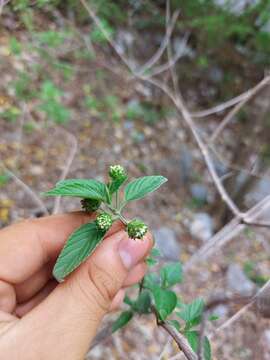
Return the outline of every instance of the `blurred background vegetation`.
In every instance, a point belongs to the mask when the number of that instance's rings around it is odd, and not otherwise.
[[[46,209],[51,212],[54,206],[51,199],[46,200],[45,207],[34,196],[47,189],[65,174],[65,166],[76,152],[74,160],[68,170],[68,177],[99,177],[111,163],[122,163],[135,175],[159,173],[169,178],[169,186],[157,195],[130,212],[136,211],[148,218],[158,237],[162,235],[176,247],[162,249],[173,257],[178,250],[180,259],[185,262],[201,244],[212,236],[215,230],[221,229],[232,216],[221,201],[205,167],[204,162],[189,131],[182,123],[178,113],[167,97],[156,87],[136,80],[110,46],[104,35],[91,19],[80,2],[75,0],[12,0],[1,8],[0,29],[0,220],[1,227],[23,217],[44,215]],[[181,91],[189,109],[193,114],[200,133],[206,140],[219,125],[227,111],[200,118],[199,112],[235,97],[253,87],[267,74],[270,63],[270,0],[171,0],[171,12],[181,10],[171,37],[172,52],[179,60],[175,66]],[[210,150],[216,169],[230,195],[242,210],[247,209],[270,193],[269,163],[270,159],[270,90],[266,87],[235,115]],[[149,60],[161,45],[166,32],[166,2],[161,0],[89,0],[88,3],[100,19],[103,27],[115,42],[118,52],[128,58],[134,68],[138,69]],[[238,263],[247,280],[260,287],[269,279],[269,241],[265,233],[256,234],[251,228],[243,235],[242,246],[238,243],[227,248],[222,257],[217,257],[215,264],[208,265],[205,276],[185,289],[188,297],[203,289],[211,292],[215,287],[226,288],[226,274],[232,263]],[[230,357],[226,357],[220,344],[216,344],[218,358],[255,359],[256,353],[244,336],[239,335],[238,344],[230,350]],[[155,68],[161,81],[165,83],[169,82],[169,71],[161,71],[167,60],[166,50]],[[73,210],[78,204],[63,199],[62,210]],[[127,332],[130,349],[138,349],[138,344],[132,345],[132,340]],[[105,355],[97,351],[93,358],[102,359]],[[20,181],[27,185],[28,190],[21,187]]]

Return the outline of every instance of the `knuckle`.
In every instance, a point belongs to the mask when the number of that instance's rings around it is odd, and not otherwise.
[[[81,281],[80,279],[76,279],[76,281],[68,283],[69,289],[71,296],[75,299],[76,303],[78,300],[85,309],[86,309],[86,313],[90,316],[95,317],[91,320],[95,321],[93,322],[98,321],[99,315],[108,312],[109,308],[109,304],[104,299],[94,286],[87,281]],[[92,310],[95,309],[95,311]]]
[[[117,278],[116,274],[113,274],[108,271],[102,267],[101,267],[93,261],[90,265],[88,271],[89,276],[90,280],[93,284],[104,300],[105,302],[110,303],[117,292],[121,286],[120,282]]]

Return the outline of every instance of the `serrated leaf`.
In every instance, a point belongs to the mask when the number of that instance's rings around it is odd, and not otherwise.
[[[204,360],[211,360],[212,358],[211,344],[210,344],[209,340],[205,335],[203,343],[203,350]]]
[[[197,331],[186,331],[184,334],[188,341],[191,347],[194,352],[197,352],[199,343],[199,332]]]
[[[109,190],[111,195],[117,191],[123,184],[127,179],[128,177],[126,174],[126,176],[120,179],[112,180],[108,186]]]
[[[105,184],[97,180],[93,179],[69,179],[62,181],[58,182],[55,187],[47,192],[43,193],[46,196],[67,196],[85,198],[89,198],[99,200],[108,201],[108,194],[107,189]]]
[[[161,185],[167,181],[166,177],[160,176],[144,176],[146,177],[141,177],[136,179],[128,184],[125,189],[125,201],[131,201],[143,198],[143,197],[152,192],[158,189]]]
[[[139,295],[138,299],[136,301],[133,305],[133,309],[140,314],[146,314],[150,313],[151,309],[150,310],[151,304],[151,298],[149,292],[145,290],[143,290]]]
[[[133,312],[131,311],[125,311],[120,314],[120,315],[112,325],[112,332],[114,332],[125,326],[131,320],[133,316]]]
[[[196,323],[196,319],[200,317],[202,314],[204,306],[204,302],[203,299],[199,298],[197,299],[196,299],[191,303],[187,305],[184,305],[183,310],[179,313],[177,313],[177,315],[187,322],[191,323],[191,322],[195,321]],[[197,322],[196,325],[198,324]]]
[[[155,273],[150,273],[146,275],[145,275],[143,283],[144,288],[148,289],[152,291],[158,286],[159,286],[160,281],[159,276]]]
[[[91,222],[83,225],[71,234],[67,241],[58,258],[53,270],[53,274],[55,278],[59,281],[61,281],[84,261],[96,248],[100,244],[104,237],[105,232],[98,229],[95,222]]]
[[[166,264],[165,266],[161,268],[160,272],[162,284],[163,287],[166,288],[170,287],[176,284],[181,282],[182,280],[183,273],[181,264],[178,262],[176,263]]]
[[[154,297],[155,305],[161,320],[164,320],[172,313],[176,306],[177,302],[177,298],[176,294],[172,291],[156,287],[152,292]]]

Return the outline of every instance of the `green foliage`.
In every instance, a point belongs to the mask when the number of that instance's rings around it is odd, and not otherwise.
[[[40,96],[41,104],[39,107],[46,115],[48,119],[53,121],[59,124],[62,124],[66,122],[70,119],[70,110],[61,104],[62,91],[55,86],[52,81],[44,81],[41,87]]]
[[[105,19],[101,19],[101,21],[102,31],[99,27],[95,26],[95,28],[91,31],[90,36],[91,40],[96,43],[100,44],[104,44],[107,42],[107,38],[105,34],[107,34],[111,39],[113,36],[115,31],[114,30]]]
[[[122,312],[116,321],[113,323],[112,328],[112,332],[114,332],[120,329],[126,325],[127,325],[130,320],[131,320],[133,316],[133,312],[131,311],[124,311],[126,312]]]
[[[145,176],[147,177],[143,177],[136,179],[128,184],[125,189],[125,201],[130,201],[137,200],[142,198],[148,194],[156,190],[163,184],[168,180],[162,176]]]
[[[53,274],[55,278],[59,281],[61,281],[84,261],[96,248],[101,242],[106,232],[97,227],[95,222],[91,223],[85,224],[83,225],[73,233],[71,235],[68,239],[58,258],[53,270]]]
[[[122,211],[126,203],[129,201],[127,197],[120,204],[118,201],[118,191],[123,182],[127,177],[126,170],[119,165],[115,165],[110,167],[108,174],[111,181],[107,184],[94,179],[70,179],[58,182],[54,188],[42,194],[46,196],[66,196],[82,198],[82,205],[85,210],[89,211],[89,205],[92,211],[92,205],[96,205],[105,207],[105,211],[99,212],[96,219],[88,224],[82,226],[78,229],[70,236],[58,258],[53,272],[56,279],[60,281],[82,263],[95,249],[103,239],[105,234],[110,228],[116,219],[121,219],[126,226],[126,231],[128,231],[128,222],[123,216]],[[157,189],[166,179],[160,176],[151,176],[149,181],[143,181],[144,185],[140,188],[144,195]],[[57,99],[60,95],[60,91],[54,87],[49,85],[44,95],[44,99],[50,98]],[[148,295],[144,294],[134,305],[137,311],[147,311],[144,310]],[[121,184],[115,188],[114,192],[110,191],[112,187],[111,183],[117,180],[121,180]],[[132,183],[126,186],[126,190],[129,185],[130,190],[129,194],[132,194]],[[154,178],[158,178],[159,182],[152,181]]]
[[[182,267],[180,263],[173,263],[171,264],[167,264],[163,267],[162,267],[160,271],[161,277],[162,286],[165,288],[168,288],[173,286],[178,283],[182,282],[183,273],[182,271]]]
[[[163,321],[172,313],[176,306],[177,302],[177,297],[174,291],[168,290],[162,288],[156,287],[153,291],[153,295],[157,312],[158,312],[159,319]]]
[[[3,187],[8,184],[10,177],[7,173],[3,172],[0,172],[0,187]]]
[[[252,281],[257,285],[261,287],[262,286],[269,280],[269,277],[263,275],[258,272],[257,267],[255,262],[250,261],[246,261],[243,269],[248,278]]]
[[[104,201],[108,201],[108,190],[105,184],[97,180],[91,179],[92,180],[82,179],[70,179],[58,182],[55,187],[44,194],[44,195],[49,196],[66,196],[75,197],[86,198]]]

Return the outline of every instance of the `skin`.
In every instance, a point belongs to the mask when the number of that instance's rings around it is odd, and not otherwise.
[[[103,242],[83,264],[65,279],[64,283],[58,284],[52,277],[52,267],[67,238],[76,228],[92,220],[93,216],[79,212],[46,217],[40,219],[26,220],[11,226],[7,227],[0,231],[0,353],[10,360],[40,360],[51,359],[80,360],[84,358],[91,342],[95,335],[104,315],[118,307],[123,300],[125,288],[139,282],[145,274],[146,268],[144,261],[152,246],[153,242],[150,234],[146,235],[142,241],[129,239],[120,222],[115,223],[107,234]]]

